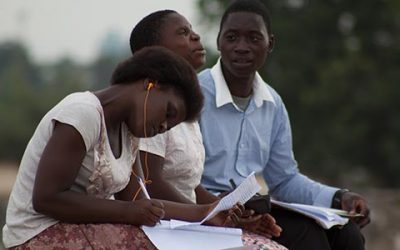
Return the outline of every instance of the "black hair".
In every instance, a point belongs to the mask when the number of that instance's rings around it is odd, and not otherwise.
[[[269,12],[267,8],[263,3],[258,0],[234,0],[229,4],[227,8],[224,12],[220,22],[220,29],[218,34],[218,38],[219,36],[223,25],[229,15],[229,14],[237,12],[249,12],[257,14],[261,16],[262,16],[265,25],[267,29],[268,35],[272,35],[270,16]]]
[[[114,71],[111,78],[111,85],[122,84],[129,84],[142,79],[148,79],[153,80],[160,85],[169,85],[175,87],[181,93],[185,103],[187,111],[186,114],[186,121],[193,121],[197,119],[203,106],[203,96],[200,89],[196,73],[190,64],[184,59],[166,48],[159,46],[148,46],[142,49],[129,58],[118,65]]]
[[[133,54],[139,50],[145,47],[159,44],[161,35],[160,33],[162,25],[165,23],[165,17],[169,15],[177,12],[173,10],[161,10],[152,13],[143,18],[141,21],[139,21],[133,29],[130,36],[130,47]]]

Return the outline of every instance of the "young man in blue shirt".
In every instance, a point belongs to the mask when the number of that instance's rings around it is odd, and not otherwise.
[[[369,209],[365,199],[360,195],[346,190],[328,186],[314,181],[300,173],[292,150],[292,138],[290,124],[287,112],[282,100],[275,90],[263,81],[257,72],[262,66],[273,48],[275,39],[272,33],[268,12],[263,4],[257,1],[241,0],[232,3],[223,15],[217,40],[217,44],[221,57],[211,69],[206,69],[199,74],[199,79],[205,98],[205,104],[200,122],[206,154],[202,183],[207,189],[219,192],[229,191],[231,187],[229,179],[239,183],[253,171],[262,173],[268,185],[271,196],[278,200],[329,207],[333,207],[364,214],[363,218],[349,223],[341,229],[324,230],[312,220],[290,212],[274,209],[271,213],[283,230],[281,236],[274,239],[291,249],[364,249],[364,240],[359,229],[369,223]]]

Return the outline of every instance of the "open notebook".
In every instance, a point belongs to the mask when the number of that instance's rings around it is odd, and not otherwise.
[[[175,227],[176,221],[170,221],[162,220],[161,223],[153,227],[142,226],[142,229],[156,247],[162,250],[184,250],[189,249],[193,250],[214,249],[220,249],[242,247],[243,245],[241,238],[242,230],[237,228],[230,228],[199,225],[188,225]]]
[[[163,220],[154,227],[141,226],[143,230],[149,238],[158,249],[192,249],[220,249],[240,247],[244,245],[241,240],[242,230],[237,228],[232,228],[209,226],[201,225],[206,221],[214,216],[219,212],[232,208],[237,202],[241,202],[243,204],[247,201],[261,189],[257,181],[253,172],[233,191],[221,199],[213,210],[204,218],[198,222],[192,222],[173,220],[169,221]]]
[[[363,216],[360,214],[349,214],[347,211],[322,207],[316,206],[308,205],[293,203],[287,203],[274,200],[271,200],[272,205],[281,207],[289,210],[294,211],[316,220],[317,223],[321,225],[324,229],[328,229],[334,226],[341,226],[345,225],[348,221],[348,217],[357,216]]]

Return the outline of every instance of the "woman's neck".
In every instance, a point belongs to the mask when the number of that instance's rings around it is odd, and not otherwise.
[[[121,131],[122,122],[126,120],[126,115],[129,114],[129,110],[125,107],[129,106],[123,104],[126,103],[126,94],[129,93],[127,88],[131,87],[131,85],[112,85],[110,87],[100,91],[95,92],[95,94],[99,99],[103,109],[105,123],[110,146],[115,157],[118,158],[121,154],[122,150]]]
[[[121,124],[125,119],[127,111],[123,104],[124,95],[126,95],[126,88],[129,85],[112,85],[112,86],[94,93],[99,99],[103,109],[104,117],[107,129],[107,131],[115,131],[119,130]]]

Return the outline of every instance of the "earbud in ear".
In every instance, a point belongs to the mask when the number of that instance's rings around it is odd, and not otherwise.
[[[151,90],[154,86],[154,83],[150,82],[149,82],[147,86],[147,91]]]

